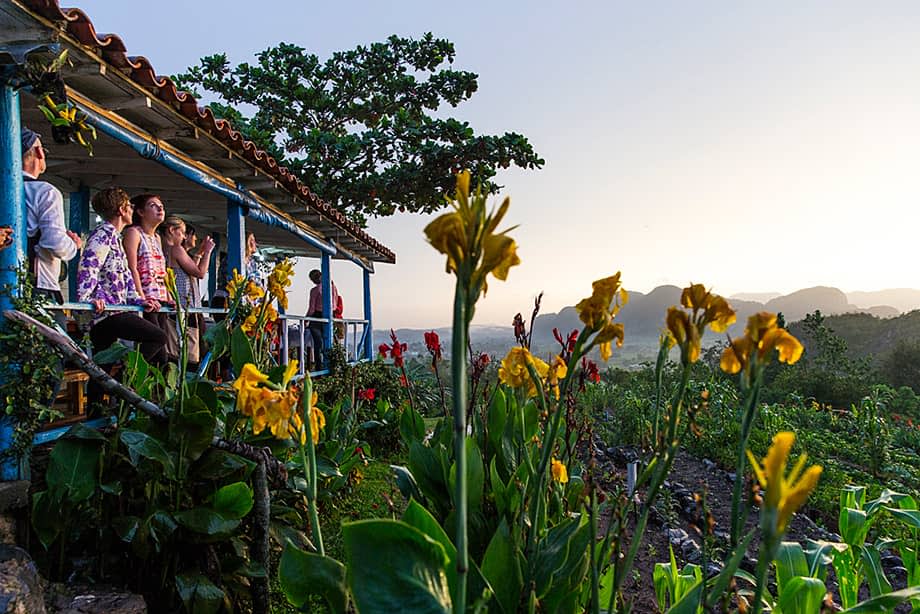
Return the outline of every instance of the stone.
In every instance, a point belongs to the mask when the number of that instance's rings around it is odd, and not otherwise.
[[[6,481],[0,482],[0,512],[5,512],[25,508],[29,505],[29,497],[28,493],[30,486],[30,481],[24,480],[19,480],[15,481]]]
[[[723,567],[721,564],[714,562],[710,562],[707,566],[706,575],[707,579],[714,577],[722,571]]]
[[[49,611],[58,614],[147,614],[146,604],[142,596],[134,594],[119,592],[103,588],[83,585],[78,586],[59,584],[53,584],[49,590],[55,593],[49,600]]]
[[[3,544],[0,548],[0,614],[45,614],[44,596],[38,571],[34,563],[27,552],[19,547]]]
[[[713,471],[716,467],[716,463],[708,459],[703,459],[702,462],[706,470]]]
[[[6,513],[0,513],[0,544],[6,544],[15,545],[17,533],[17,521],[14,515]]]
[[[685,559],[689,559],[694,553],[699,553],[700,548],[696,541],[692,538],[688,538],[682,541],[680,545],[682,553]]]
[[[687,532],[682,529],[678,528],[673,529],[667,529],[667,533],[669,541],[672,545],[676,545],[680,544],[685,540],[689,538]]]

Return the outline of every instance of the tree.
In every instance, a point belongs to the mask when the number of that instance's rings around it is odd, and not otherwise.
[[[454,107],[471,97],[478,87],[475,73],[450,69],[456,54],[452,42],[427,34],[418,40],[393,36],[385,41],[334,54],[325,62],[296,45],[283,43],[259,53],[255,64],[242,63],[232,69],[225,53],[207,56],[174,80],[200,98],[202,90],[218,99],[209,106],[217,116],[230,120],[238,130],[291,169],[312,191],[361,225],[372,216],[387,216],[399,211],[431,213],[445,205],[444,195],[454,189],[454,174],[466,168],[492,193],[501,188],[492,181],[499,167],[541,168],[544,163],[522,134],[479,135],[464,121],[432,116],[445,102]],[[254,114],[248,117],[242,109],[254,108]]]

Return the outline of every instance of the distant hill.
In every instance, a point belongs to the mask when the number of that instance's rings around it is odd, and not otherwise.
[[[741,335],[747,319],[751,314],[764,310],[782,313],[787,323],[797,322],[818,309],[826,316],[840,316],[833,321],[846,330],[845,338],[854,337],[853,351],[861,353],[877,353],[879,348],[890,347],[900,334],[920,335],[920,310],[910,317],[902,316],[899,306],[911,306],[912,297],[917,298],[915,308],[920,308],[920,290],[900,289],[875,292],[855,292],[847,294],[836,288],[818,286],[797,291],[787,295],[772,293],[743,293],[734,295],[729,301],[737,312],[737,322],[727,331],[730,336]],[[668,307],[679,303],[681,289],[675,285],[658,286],[648,293],[630,292],[628,304],[622,308],[616,319],[625,326],[626,338],[624,347],[614,355],[627,364],[649,359],[654,353]],[[533,350],[543,354],[557,347],[552,332],[555,327],[564,335],[572,330],[582,328],[575,307],[569,306],[556,313],[541,314],[535,320],[533,334]],[[514,342],[513,332],[510,326],[474,326],[471,330],[471,342],[477,350],[503,354]],[[410,353],[425,353],[422,329],[399,329],[397,333],[401,341],[409,344]],[[375,344],[389,343],[389,331],[374,331]],[[435,328],[447,348],[449,344],[450,327]],[[704,344],[713,343],[718,336],[708,331],[704,337]],[[896,299],[897,306],[884,302],[886,298]],[[913,331],[913,322],[916,318],[917,330]],[[753,299],[766,298],[765,302]]]
[[[916,310],[891,318],[882,319],[867,313],[856,313],[828,316],[823,323],[847,342],[848,353],[852,358],[885,354],[901,340],[920,340],[920,310]],[[790,331],[804,342],[808,349],[811,342],[804,333],[804,327],[800,321],[789,326]]]
[[[761,293],[740,293],[734,294],[729,297],[729,300],[749,301],[763,303],[778,297],[782,296],[782,294],[778,292],[763,292]]]
[[[860,308],[871,308],[878,305],[892,306],[898,313],[906,313],[916,309],[920,309],[920,289],[901,288],[897,289],[889,289],[871,292],[856,291],[847,293],[847,297],[850,303]]]

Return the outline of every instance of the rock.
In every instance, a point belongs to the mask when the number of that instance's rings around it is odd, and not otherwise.
[[[699,546],[695,540],[691,538],[686,538],[680,545],[681,551],[685,559],[689,560],[695,554],[700,555]]]
[[[706,576],[707,579],[711,578],[717,575],[722,571],[723,567],[721,564],[715,562],[711,562],[707,565]]]
[[[687,532],[679,528],[669,529],[668,528],[667,533],[669,541],[672,545],[678,545],[688,538]]]
[[[73,586],[61,584],[53,584],[50,590],[57,592],[49,602],[49,611],[58,614],[147,614],[147,608],[144,599],[139,595],[108,590],[90,586]]]
[[[907,587],[908,575],[907,569],[901,566],[896,566],[887,570],[886,574],[895,591]]]
[[[10,481],[0,482],[0,512],[4,512],[24,508],[28,506],[30,500],[28,493],[30,486],[30,481],[24,480]]]
[[[711,471],[715,469],[716,467],[716,463],[708,459],[703,459],[702,462],[706,470]]]
[[[736,478],[736,474],[733,472],[730,472],[726,473],[727,480],[732,483],[734,483]]]
[[[26,551],[14,545],[0,545],[0,614],[42,614],[46,612],[40,577],[34,563]]]

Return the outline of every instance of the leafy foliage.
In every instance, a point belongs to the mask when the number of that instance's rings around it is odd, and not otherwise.
[[[214,95],[218,100],[210,105],[217,116],[230,120],[244,134],[290,168],[311,190],[360,224],[369,217],[391,215],[397,211],[430,213],[446,205],[442,196],[454,186],[454,174],[466,168],[492,193],[499,188],[492,180],[498,167],[540,168],[544,163],[524,136],[511,132],[500,135],[478,135],[467,123],[437,114],[443,103],[455,106],[469,99],[478,88],[476,73],[451,69],[456,54],[452,42],[426,34],[418,39],[391,36],[385,41],[334,54],[325,61],[295,45],[283,43],[259,53],[255,64],[243,63],[232,68],[225,52],[206,57],[175,79],[180,86]],[[244,109],[253,107],[256,112],[248,118]]]

